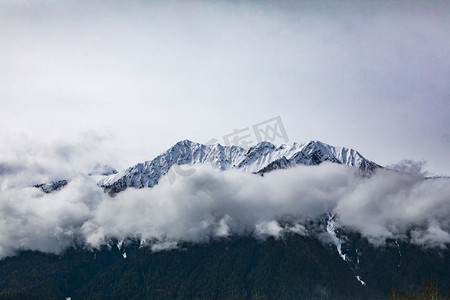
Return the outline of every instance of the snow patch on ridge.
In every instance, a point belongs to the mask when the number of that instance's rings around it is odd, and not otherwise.
[[[327,227],[327,231],[336,247],[337,251],[339,255],[345,262],[350,263],[350,261],[347,257],[343,252],[342,249],[342,245],[344,241],[337,236],[336,229],[336,225],[334,220],[335,216],[330,214],[328,214]],[[365,286],[366,284],[356,272],[354,269],[353,271],[356,278],[361,284]],[[359,264],[359,257],[357,257],[357,264]]]
[[[362,175],[370,175],[380,166],[366,159],[355,150],[341,147],[334,147],[318,141],[313,141],[303,144],[282,145],[278,147],[268,142],[262,142],[247,150],[237,146],[223,146],[219,144],[205,145],[186,140],[178,143],[152,160],[137,164],[116,174],[100,179],[97,184],[113,195],[130,187],[137,188],[152,187],[157,185],[162,176],[166,175],[174,165],[185,165],[208,164],[215,168],[222,170],[237,169],[245,172],[262,174],[278,169],[285,169],[297,165],[317,165],[326,161],[356,167]]]

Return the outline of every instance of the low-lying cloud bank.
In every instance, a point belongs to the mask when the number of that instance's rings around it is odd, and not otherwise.
[[[387,238],[405,238],[408,231],[413,243],[434,247],[445,247],[450,241],[450,180],[445,178],[425,180],[420,174],[411,174],[382,170],[370,178],[360,178],[354,169],[339,165],[326,163],[315,167],[300,166],[291,169],[272,172],[263,177],[234,170],[222,172],[200,165],[192,176],[178,177],[173,185],[163,178],[159,185],[151,189],[129,189],[112,198],[103,192],[91,177],[82,175],[76,177],[62,190],[48,195],[35,188],[7,188],[0,193],[0,258],[24,249],[58,253],[76,242],[84,242],[93,247],[98,247],[112,238],[123,239],[130,237],[148,241],[160,241],[152,247],[156,250],[173,247],[177,241],[203,242],[218,237],[226,237],[232,234],[245,234],[252,233],[259,237],[273,236],[280,237],[288,231],[303,235],[308,234],[301,222],[330,212],[337,215],[337,223],[358,231],[375,243],[381,243]],[[288,226],[279,221],[291,220]]]
[[[43,133],[44,138],[32,136],[28,133],[21,130],[9,130],[7,135],[0,135],[0,144],[2,147],[0,153],[0,193],[12,188],[16,188],[34,185],[56,180],[67,179],[72,178],[78,174],[87,173],[93,170],[99,161],[103,163],[108,163],[118,160],[117,154],[112,153],[110,142],[114,140],[113,136],[108,133],[103,133],[96,131],[86,131],[70,137],[57,137],[47,136]]]

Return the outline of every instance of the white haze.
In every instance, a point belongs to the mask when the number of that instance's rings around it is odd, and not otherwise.
[[[450,117],[450,76],[449,1],[181,1],[42,1],[0,0],[0,181],[0,258],[22,249],[59,252],[77,241],[86,241],[94,248],[113,236],[120,240],[128,236],[161,242],[151,246],[155,250],[175,247],[178,241],[205,242],[212,238],[249,233],[261,238],[272,236],[282,238],[285,233],[308,234],[300,221],[330,212],[338,214],[337,222],[360,232],[377,245],[391,237],[403,238],[411,225],[413,242],[421,245],[442,247],[449,243],[449,178],[423,180],[423,163],[406,160],[392,167],[399,172],[381,171],[372,178],[358,178],[351,169],[339,166],[300,167],[260,177],[233,171],[224,173],[202,167],[191,177],[179,178],[172,186],[164,180],[154,189],[128,190],[110,199],[87,174],[98,161],[120,169],[154,157],[180,140],[187,139],[204,142],[280,115],[292,143],[316,139],[333,145],[355,148],[370,160],[385,165],[405,158],[426,159],[433,173],[448,174],[450,169]],[[48,195],[30,186],[58,179],[72,179],[61,191]],[[287,228],[281,220],[286,217],[299,219]]]
[[[107,242],[111,238],[123,239],[130,237],[153,242],[152,249],[157,250],[176,247],[177,241],[207,242],[215,238],[221,238],[236,234],[253,234],[261,239],[271,235],[281,239],[287,231],[303,235],[308,234],[302,225],[302,221],[320,216],[329,212],[337,214],[338,223],[358,231],[378,246],[387,238],[404,238],[406,231],[414,225],[411,242],[428,247],[446,247],[450,241],[450,186],[447,178],[427,180],[417,174],[406,174],[394,171],[380,171],[371,178],[360,178],[351,167],[325,163],[314,167],[300,166],[290,169],[271,172],[263,177],[234,170],[222,172],[200,165],[192,176],[180,177],[171,185],[164,177],[157,186],[151,189],[129,189],[112,198],[102,191],[90,176],[79,175],[60,191],[47,195],[37,188],[5,188],[0,195],[0,257],[12,255],[18,251],[30,249],[58,253],[77,242],[84,242],[95,248]],[[279,222],[287,218],[291,221],[289,226]]]
[[[109,135],[91,131],[81,133],[72,137],[65,137],[64,139],[54,138],[52,139],[47,137],[43,139],[39,136],[32,136],[24,131],[16,130],[12,134],[4,136],[1,140],[0,163],[0,192],[13,187],[25,187],[57,180],[72,178],[78,174],[89,173],[100,162],[107,164],[112,164],[117,156],[111,149],[111,141],[113,141]]]

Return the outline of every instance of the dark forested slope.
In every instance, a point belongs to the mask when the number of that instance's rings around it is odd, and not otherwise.
[[[402,244],[398,247],[391,246],[375,247],[358,237],[352,238],[361,250],[357,270],[341,259],[334,246],[325,244],[315,238],[292,235],[283,239],[262,241],[249,236],[218,240],[202,244],[185,244],[174,250],[154,252],[148,247],[139,247],[139,243],[130,241],[120,251],[114,243],[100,250],[70,249],[61,255],[56,255],[27,251],[0,261],[0,299],[63,299],[68,296],[73,299],[379,299],[388,298],[393,289],[401,292],[418,288],[424,279],[435,281],[443,292],[448,288],[450,259],[448,250],[423,250],[409,244]],[[368,285],[362,285],[355,277],[356,271]],[[400,262],[399,249],[402,254]],[[126,258],[122,257],[125,250]]]

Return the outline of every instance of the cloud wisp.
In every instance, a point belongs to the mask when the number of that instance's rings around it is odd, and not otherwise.
[[[63,138],[56,138],[45,136],[45,133],[41,134],[45,137],[37,137],[20,130],[11,130],[8,134],[0,137],[0,143],[2,146],[0,153],[0,192],[13,188],[26,187],[56,180],[69,179],[81,173],[86,173],[92,171],[99,162],[110,163],[115,160],[116,155],[107,150],[110,146],[109,142],[113,140],[110,134],[95,132],[97,131],[86,131],[73,136]]]
[[[28,249],[57,253],[72,245],[81,242],[95,248],[107,242],[111,238],[119,239],[136,238],[142,241],[153,241],[152,248],[156,250],[173,247],[178,242],[206,242],[212,239],[242,234],[252,234],[263,239],[268,236],[282,237],[287,231],[303,235],[308,234],[302,222],[330,213],[336,214],[338,223],[359,232],[374,243],[380,244],[387,238],[405,238],[408,232],[412,242],[420,245],[445,247],[450,241],[450,222],[447,217],[450,213],[450,186],[447,178],[425,179],[421,175],[382,170],[370,178],[361,178],[349,167],[325,163],[315,167],[299,166],[291,169],[275,171],[263,177],[234,170],[222,172],[206,166],[198,166],[194,175],[181,178],[171,185],[164,179],[152,189],[129,189],[112,198],[104,193],[90,176],[78,175],[61,191],[46,195],[37,188],[9,188],[0,193],[0,258]],[[289,225],[285,225],[284,220],[289,220]]]

